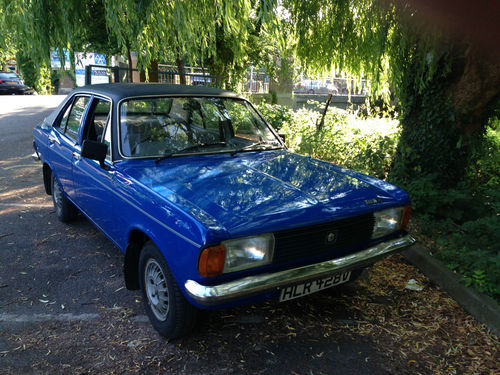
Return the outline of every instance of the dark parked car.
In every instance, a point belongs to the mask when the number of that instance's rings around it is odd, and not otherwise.
[[[31,87],[25,86],[23,81],[19,77],[16,73],[12,72],[0,72],[0,95],[31,95],[36,93]]]
[[[279,136],[249,102],[233,93],[213,88],[157,84],[103,84],[76,89],[34,131],[35,157],[42,162],[45,191],[52,195],[57,217],[64,222],[72,221],[78,210],[98,227],[125,255],[124,276],[127,289],[142,289],[145,308],[151,322],[162,336],[178,337],[192,329],[200,309],[216,309],[273,298],[284,302],[352,280],[357,270],[413,243],[414,239],[404,231],[410,215],[410,202],[407,194],[393,185],[339,166],[289,152]]]

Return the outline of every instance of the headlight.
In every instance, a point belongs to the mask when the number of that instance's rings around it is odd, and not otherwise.
[[[379,238],[394,232],[405,228],[409,220],[410,216],[410,206],[406,206],[404,207],[399,207],[388,209],[382,211],[374,212],[375,221],[373,230],[372,235],[372,239]]]
[[[203,276],[207,277],[211,277],[219,275],[223,273],[227,273],[265,265],[271,263],[273,257],[274,247],[274,235],[272,233],[262,235],[224,241],[219,245],[206,248],[201,252],[198,264],[199,273]]]
[[[274,234],[266,234],[264,235],[244,238],[240,239],[224,241],[223,244],[226,249],[226,256],[224,268],[224,273],[236,271],[268,264],[271,262],[274,250]]]

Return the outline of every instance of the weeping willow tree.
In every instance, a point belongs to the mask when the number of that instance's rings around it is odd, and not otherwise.
[[[58,49],[62,54],[63,48],[72,51],[95,51],[113,53],[117,52],[116,41],[107,31],[104,4],[103,0],[15,0],[0,0],[0,51],[10,47],[28,54],[37,66],[45,65],[49,62],[51,49]],[[70,53],[70,57],[74,57],[74,53]]]
[[[207,68],[211,74],[221,77],[226,86],[234,87],[241,78],[242,74],[252,62],[258,60],[259,51],[259,34],[262,28],[272,16],[272,11],[275,1],[271,0],[205,0],[201,1],[179,0],[172,1],[156,0],[147,1],[127,0],[110,0],[105,3],[107,24],[109,29],[116,37],[125,54],[131,50],[138,52],[138,62],[141,67],[149,67],[155,60],[167,61],[173,56],[179,72],[183,72],[185,62],[200,65]]]
[[[445,1],[432,2],[355,0],[318,1],[284,0],[282,5],[294,26],[297,55],[305,68],[314,71],[333,70],[346,72],[357,78],[365,77],[372,83],[372,92],[387,96],[391,90],[399,101],[402,133],[397,156],[391,174],[392,179],[405,186],[416,178],[425,179],[438,189],[453,186],[463,177],[469,161],[471,146],[484,131],[488,119],[498,105],[500,97],[500,60],[497,46],[492,38],[490,46],[467,28],[468,16],[461,17],[463,33],[454,35],[444,22],[432,22],[439,19],[439,10],[453,13],[457,9],[472,9],[474,16],[498,13],[498,4],[468,4],[464,2],[452,3]],[[432,10],[438,5],[438,12],[426,13],[422,3]]]
[[[175,61],[179,71],[183,72],[185,62],[206,67],[211,73],[222,77],[227,85],[234,87],[249,65],[258,60],[262,50],[259,35],[274,17],[273,12],[277,0],[205,0],[199,1],[179,0],[0,0],[0,25],[10,32],[0,34],[0,52],[13,41],[18,50],[28,51],[32,59],[39,65],[47,63],[51,48],[66,49],[71,51],[122,52],[131,62],[131,51],[138,52],[138,67],[147,69],[160,61]],[[9,35],[13,35],[12,40],[7,39]]]
[[[69,72],[74,72],[75,61],[73,52],[85,52],[89,51],[110,54],[118,53],[117,42],[107,31],[103,0],[60,1],[48,0],[0,0],[0,59],[3,51],[11,49],[16,57],[18,65],[22,70],[25,81],[40,93],[47,93],[51,91],[51,79],[58,79],[50,67],[50,54],[53,49],[58,50],[60,56],[64,56],[64,51],[68,50],[72,68]]]

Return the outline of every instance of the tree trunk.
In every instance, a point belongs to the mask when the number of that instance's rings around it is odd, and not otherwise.
[[[133,73],[132,72],[133,66],[131,52],[129,47],[127,45],[127,54],[128,72],[127,76],[128,80],[129,83],[133,82],[133,76],[132,78]]]
[[[180,79],[180,83],[185,85],[186,83],[185,68],[184,64],[184,60],[178,55],[176,57],[176,62],[177,70],[179,74]]]
[[[141,70],[140,75],[140,82],[147,82],[145,81],[152,82],[158,82],[158,61],[156,60],[152,60],[150,66],[148,69],[148,74],[146,77],[146,72]]]
[[[454,187],[463,179],[471,159],[471,144],[483,135],[487,122],[500,98],[500,63],[496,58],[479,55],[471,46],[459,48],[455,47],[450,71],[444,62],[440,65],[434,79],[427,83],[424,90],[420,90],[417,79],[418,64],[426,62],[415,61],[411,63],[405,77],[406,86],[402,87],[400,101],[402,109],[401,123],[403,128],[393,167],[390,174],[390,179],[404,187],[422,179],[429,182],[436,188],[447,188]]]
[[[453,107],[459,121],[456,125],[463,128],[465,135],[472,135],[482,130],[491,114],[492,106],[496,104],[500,98],[500,58],[489,55],[482,55],[472,46],[468,46],[463,49],[457,59],[456,74],[456,78],[446,90],[446,94],[451,98]]]

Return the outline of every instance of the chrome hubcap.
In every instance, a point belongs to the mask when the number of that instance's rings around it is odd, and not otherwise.
[[[167,284],[165,276],[159,264],[153,259],[149,259],[146,264],[144,278],[146,295],[151,309],[158,320],[163,321],[167,318],[169,310],[169,298]]]

